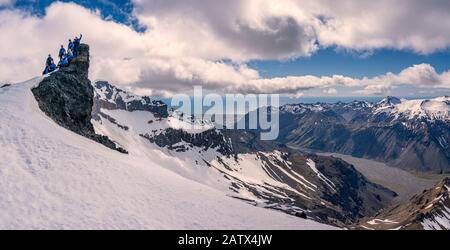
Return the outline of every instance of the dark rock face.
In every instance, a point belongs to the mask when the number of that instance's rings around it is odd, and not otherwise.
[[[233,147],[233,154],[252,153],[261,152],[267,152],[275,150],[286,151],[287,147],[283,144],[278,143],[274,141],[264,141],[260,140],[260,136],[257,130],[252,130],[227,129],[226,129],[224,129],[223,133],[227,141],[230,141]]]
[[[229,155],[233,153],[233,150],[230,143],[226,139],[221,132],[214,129],[208,130],[201,133],[195,134],[188,133],[182,130],[169,128],[162,133],[153,136],[146,134],[141,136],[147,139],[151,142],[156,144],[161,147],[167,147],[174,150],[181,151],[185,151],[186,149],[182,147],[177,147],[173,145],[181,142],[185,142],[192,146],[203,148],[204,151],[210,148],[214,148],[219,152],[224,155]]]
[[[32,89],[33,94],[38,102],[40,109],[61,126],[81,135],[98,142],[108,147],[119,151],[125,153],[125,149],[117,148],[115,143],[106,137],[95,134],[93,126],[91,122],[91,115],[93,103],[94,91],[88,76],[89,62],[89,46],[85,44],[80,44],[80,55],[72,60],[69,67],[63,68],[47,77],[36,87]]]
[[[3,84],[0,88],[5,88],[11,86],[11,84]]]
[[[305,177],[311,183],[317,186],[317,191],[313,192],[306,189],[300,189],[299,185],[277,167],[273,165],[274,162],[268,161],[266,165],[268,170],[280,178],[288,185],[307,194],[312,199],[306,199],[293,192],[288,194],[294,200],[283,200],[269,196],[261,197],[282,204],[301,208],[305,210],[308,217],[313,218],[317,221],[338,226],[344,226],[352,224],[364,217],[373,215],[381,209],[389,205],[392,200],[397,194],[379,185],[370,182],[356,170],[353,166],[338,158],[319,156],[311,154],[306,154],[296,151],[292,151],[287,154],[287,158],[293,165],[283,171],[291,171]],[[306,163],[307,159],[313,160],[317,169],[328,179],[326,185]]]
[[[160,118],[164,118],[168,117],[167,105],[163,102],[159,100],[151,100],[151,98],[146,96],[141,97],[135,96],[112,85],[105,81],[99,81],[95,83],[95,88],[104,95],[104,98],[100,98],[100,96],[96,96],[97,107],[112,110],[117,109],[129,111],[147,111],[153,113],[156,117]],[[123,100],[128,97],[130,100]]]
[[[308,155],[308,158],[312,159],[316,164],[317,169],[333,183],[334,183],[335,193],[322,191],[322,198],[332,204],[338,212],[335,216],[348,224],[368,215],[372,215],[389,204],[396,195],[395,193],[379,185],[370,182],[351,165],[340,159],[332,157],[325,157],[314,155]]]

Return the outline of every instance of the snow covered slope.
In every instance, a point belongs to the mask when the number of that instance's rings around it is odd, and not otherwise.
[[[126,155],[107,148],[102,145],[78,135],[59,126],[41,112],[30,90],[32,86],[39,83],[43,78],[36,78],[30,81],[0,89],[0,164],[0,229],[7,229],[328,229],[332,227],[271,210],[256,207],[226,196],[223,192],[183,177],[170,169],[183,169],[188,172],[197,170],[186,162],[149,146],[149,150],[145,153],[130,150],[130,154]],[[130,145],[146,138],[124,138]]]
[[[392,101],[393,97],[389,97],[382,100],[377,106],[374,113],[386,113],[393,116],[397,119],[399,118],[414,119],[418,119],[423,118],[431,121],[435,120],[450,121],[450,97],[444,96],[432,99],[426,100],[420,99],[416,100],[412,100],[400,99],[396,98]]]
[[[95,95],[92,122],[97,133],[106,136],[132,155],[143,159],[147,158],[151,160],[157,157],[166,162],[165,167],[182,176],[209,186],[221,192],[256,206],[279,210],[298,216],[329,224],[341,226],[353,223],[359,218],[375,213],[393,197],[394,193],[381,187],[376,186],[369,182],[350,165],[340,160],[304,154],[298,151],[291,152],[285,148],[278,148],[269,143],[264,147],[254,146],[264,144],[249,131],[237,130],[216,130],[210,122],[192,119],[180,120],[182,115],[171,110],[164,112],[160,109],[161,105],[147,97],[140,97],[117,88],[103,81],[94,84]],[[179,164],[170,164],[175,161]]]

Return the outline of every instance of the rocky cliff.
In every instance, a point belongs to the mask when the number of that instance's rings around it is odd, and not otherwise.
[[[124,149],[117,147],[115,143],[106,137],[95,133],[91,120],[91,116],[93,104],[94,90],[88,77],[88,73],[90,61],[89,56],[89,46],[81,43],[79,56],[71,60],[70,65],[50,74],[37,86],[31,89],[39,105],[40,109],[61,126],[66,128],[76,133],[100,143],[112,149],[125,153]]]

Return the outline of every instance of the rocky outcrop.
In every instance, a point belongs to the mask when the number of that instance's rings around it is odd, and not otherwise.
[[[94,91],[88,76],[89,62],[89,46],[81,43],[79,56],[71,60],[70,65],[59,70],[44,78],[42,82],[32,90],[41,110],[61,126],[66,128],[76,133],[100,143],[119,152],[126,153],[124,149],[117,147],[115,143],[106,137],[95,133],[91,120],[92,107],[93,105]]]
[[[450,230],[450,178],[447,177],[431,189],[425,190],[420,194],[415,195],[411,199],[404,203],[393,206],[378,213],[375,217],[364,220],[358,225],[359,228],[364,229],[380,229],[423,230]]]
[[[214,129],[209,130],[199,133],[195,134],[186,132],[180,129],[167,128],[165,131],[154,136],[147,134],[141,134],[141,136],[147,139],[151,142],[161,147],[167,147],[168,149],[180,151],[187,151],[186,145],[176,146],[181,142],[187,143],[187,146],[192,147],[192,146],[201,148],[206,151],[211,148],[216,150],[224,155],[229,155],[233,153],[233,150],[230,143],[226,139],[221,132]]]

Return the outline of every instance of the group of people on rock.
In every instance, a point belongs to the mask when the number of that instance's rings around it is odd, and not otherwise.
[[[66,50],[62,44],[60,48],[58,53],[59,61],[57,65],[55,64],[53,59],[50,53],[48,56],[46,60],[46,65],[42,75],[44,75],[49,73],[52,72],[58,68],[69,66],[71,60],[79,55],[80,51],[80,46],[82,35],[81,33],[79,37],[75,37],[73,41],[70,39]]]

